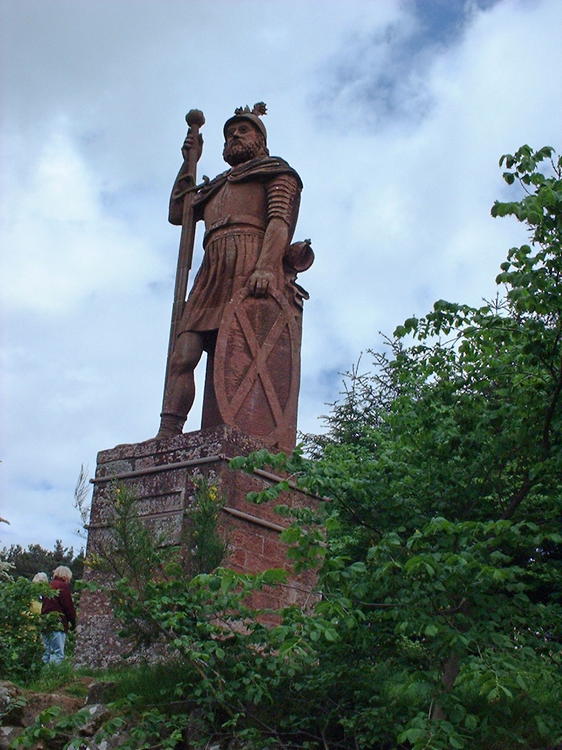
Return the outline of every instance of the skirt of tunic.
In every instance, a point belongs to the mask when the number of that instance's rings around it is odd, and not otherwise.
[[[245,283],[254,270],[260,253],[264,232],[253,228],[243,229],[229,227],[215,232],[206,245],[204,258],[186,303],[178,329],[177,335],[187,331],[213,331],[219,328],[225,306]]]

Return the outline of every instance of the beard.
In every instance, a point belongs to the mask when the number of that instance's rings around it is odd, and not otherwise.
[[[265,151],[261,143],[257,139],[247,142],[234,142],[230,144],[225,144],[223,155],[224,160],[232,167],[250,160],[258,156],[266,155]]]

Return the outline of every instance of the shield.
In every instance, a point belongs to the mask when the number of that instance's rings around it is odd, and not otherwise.
[[[258,298],[250,295],[247,289],[242,289],[226,306],[217,338],[214,360],[214,385],[217,404],[223,421],[284,450],[291,451],[295,446],[297,408],[300,373],[301,312],[290,305],[282,293],[273,288],[266,297]]]

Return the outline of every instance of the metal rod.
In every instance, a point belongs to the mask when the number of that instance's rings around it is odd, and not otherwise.
[[[223,454],[215,455],[168,464],[164,464],[112,475],[105,477],[99,477],[90,479],[90,483],[95,484],[123,479],[143,476],[154,473],[211,463],[228,460]]]
[[[280,525],[270,521],[265,520],[228,506],[223,506],[222,511],[239,518],[273,530],[279,532],[286,530],[286,527]]]
[[[287,481],[289,487],[315,499],[329,502],[330,498],[323,496],[318,496],[311,492],[301,488],[292,480],[287,480],[287,479],[276,475],[270,472],[260,469],[254,468],[253,473],[268,480],[278,482]]]

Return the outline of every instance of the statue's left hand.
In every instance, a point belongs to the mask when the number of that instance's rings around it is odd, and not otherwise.
[[[249,278],[248,283],[248,287],[250,292],[253,296],[260,297],[266,296],[270,288],[274,286],[275,277],[273,273],[269,271],[258,269],[256,269]]]
[[[196,155],[197,162],[201,157],[203,146],[203,138],[201,134],[198,134],[197,138],[194,138],[189,132],[182,145],[181,151],[185,162],[187,161],[190,150],[195,149]]]

